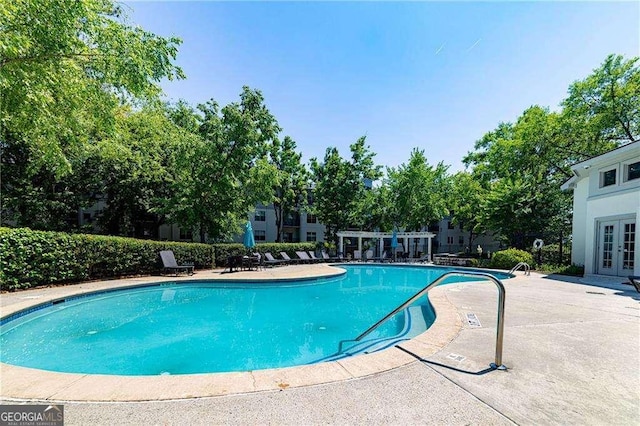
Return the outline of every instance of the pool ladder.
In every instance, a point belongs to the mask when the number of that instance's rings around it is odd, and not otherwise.
[[[443,283],[447,278],[452,276],[465,277],[484,278],[493,282],[498,289],[498,302],[495,359],[490,365],[491,369],[506,370],[506,366],[502,364],[502,353],[503,343],[504,323],[505,289],[503,283],[492,275],[482,272],[452,271],[444,274],[419,291],[365,331],[354,339],[349,339],[340,341],[338,354],[343,352],[343,345],[348,342],[358,342],[368,335],[396,314],[410,305],[427,293],[433,288]]]
[[[509,274],[513,274],[516,271],[521,268],[523,268],[525,275],[530,275],[530,269],[531,269],[529,264],[525,262],[520,262],[512,268],[509,272]]]

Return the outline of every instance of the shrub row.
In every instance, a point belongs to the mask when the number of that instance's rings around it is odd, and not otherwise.
[[[562,259],[560,259],[559,252],[559,243],[553,243],[555,244],[544,245],[541,250],[541,260],[539,263],[543,264],[566,265],[571,265],[571,244],[565,244],[563,247]],[[531,253],[537,264],[538,262],[538,250],[534,249],[531,249]]]
[[[536,269],[540,272],[543,272],[549,274],[555,274],[577,276],[584,277],[584,266],[578,265],[568,265],[546,264],[538,265]]]
[[[222,243],[212,244],[217,266],[225,266],[229,256],[234,256],[245,255],[256,252],[263,254],[267,252],[271,253],[276,259],[281,259],[279,252],[285,252],[293,259],[297,259],[296,251],[316,251],[316,243],[312,242],[303,242],[299,243],[258,243],[255,248],[251,250],[246,249],[243,244],[227,243]]]
[[[514,249],[508,249],[500,251],[494,253],[491,260],[490,265],[491,268],[500,269],[505,269],[509,270],[519,263],[522,262],[528,263],[529,265],[533,265],[533,256],[528,252],[522,250]]]
[[[26,228],[0,228],[0,290],[26,289],[35,286],[102,278],[155,273],[162,271],[162,265],[158,251],[168,249],[173,251],[178,263],[193,263],[196,268],[211,268],[214,262],[212,246],[205,244],[155,241],[87,234],[68,234],[59,232],[37,231]]]

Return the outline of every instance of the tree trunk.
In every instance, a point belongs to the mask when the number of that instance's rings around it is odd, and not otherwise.
[[[562,265],[563,263],[563,233],[561,228],[560,232],[559,249],[559,265]]]
[[[276,242],[278,243],[282,242],[282,228],[283,211],[282,206],[278,203],[274,203],[274,209],[276,221]]]
[[[475,238],[473,237],[474,233],[473,230],[470,230],[469,233],[469,239],[468,250],[469,254],[471,254],[473,249],[473,241]]]

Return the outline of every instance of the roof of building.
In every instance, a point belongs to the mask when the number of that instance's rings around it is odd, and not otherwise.
[[[562,190],[573,189],[578,181],[588,176],[590,168],[598,164],[606,163],[618,157],[629,155],[632,156],[640,154],[640,141],[635,141],[621,146],[600,155],[595,156],[574,164],[570,167],[575,175],[562,184],[561,188]]]

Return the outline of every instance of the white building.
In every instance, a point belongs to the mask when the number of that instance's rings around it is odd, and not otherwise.
[[[562,185],[562,189],[573,189],[572,263],[585,266],[585,274],[595,274],[621,276],[640,275],[640,255],[636,248],[638,244],[637,222],[640,215],[640,142],[633,142],[601,155],[576,164],[572,168],[574,176]]]

